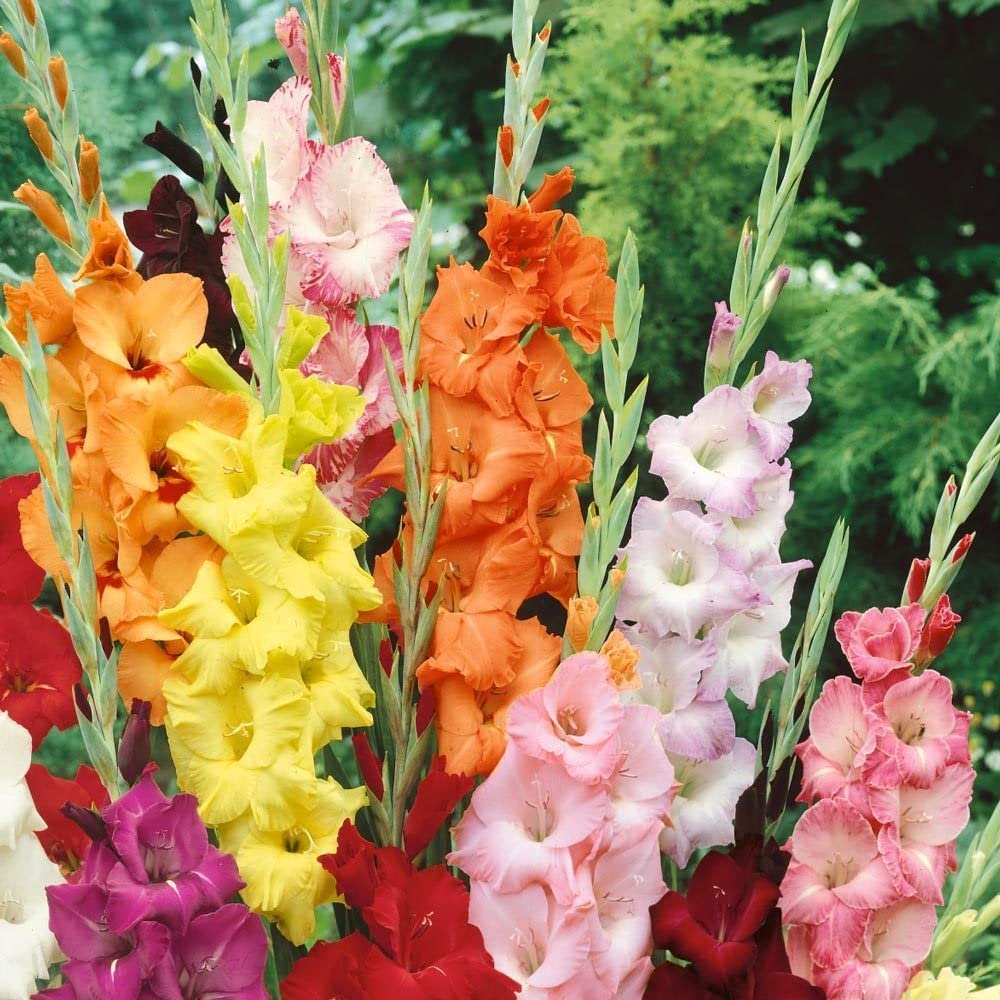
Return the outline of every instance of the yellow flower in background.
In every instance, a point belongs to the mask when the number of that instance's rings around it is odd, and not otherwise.
[[[247,884],[241,895],[246,903],[256,912],[275,922],[283,935],[296,945],[302,945],[315,931],[315,907],[339,898],[334,880],[318,862],[318,856],[335,852],[338,832],[344,821],[354,818],[358,810],[367,803],[364,788],[344,789],[331,778],[314,781],[315,788],[309,804],[296,803],[293,820],[283,830],[263,831],[251,820],[245,819],[222,827],[219,832],[221,849],[235,856],[242,876]]]
[[[309,660],[316,654],[324,615],[324,601],[312,598],[295,598],[286,591],[266,584],[246,573],[230,555],[221,564],[207,563],[202,566],[191,589],[179,604],[160,613],[160,621],[192,637],[191,643],[175,662],[175,667],[199,690],[226,692],[244,673],[260,675],[269,667],[286,661],[296,663]]]
[[[372,717],[369,710],[375,706],[375,695],[357,663],[349,638],[348,631],[323,633],[315,657],[280,668],[283,675],[301,680],[309,692],[310,704],[310,728],[313,750],[317,751],[332,741],[342,738],[342,727],[366,727],[372,725]]]
[[[936,975],[928,971],[919,972],[911,982],[902,1000],[962,1000],[973,995],[979,1000],[1000,1000],[1000,986],[992,986],[979,991],[971,979],[955,975],[950,968],[944,968]]]
[[[237,819],[249,811],[258,827],[268,830],[285,830],[293,824],[296,810],[311,807],[316,788],[308,726],[310,710],[308,692],[301,682],[279,676],[247,677],[224,694],[200,692],[176,675],[163,683],[168,709],[166,725],[180,788],[197,795],[201,815],[207,824],[217,826]]]

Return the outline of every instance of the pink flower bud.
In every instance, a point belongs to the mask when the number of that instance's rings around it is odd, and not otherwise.
[[[950,642],[954,634],[957,624],[961,622],[961,616],[952,611],[948,594],[943,594],[938,600],[924,627],[916,658],[918,663],[925,664],[940,655]]]
[[[130,786],[140,777],[150,760],[151,754],[151,728],[150,723],[151,703],[140,699],[133,699],[129,715],[125,724],[118,752],[118,768],[123,777]]]
[[[296,74],[300,76],[308,76],[308,53],[305,28],[297,10],[291,7],[286,14],[276,20],[275,25],[275,33],[278,41],[285,50]]]
[[[356,758],[362,779],[367,787],[378,800],[382,801],[385,791],[382,776],[382,763],[372,749],[365,732],[359,731],[353,734],[352,739]]]
[[[953,565],[960,562],[966,555],[975,537],[975,533],[971,533],[963,536],[953,551],[952,560]]]
[[[331,52],[326,55],[330,74],[331,91],[335,114],[339,120],[342,115],[346,99],[347,85],[347,67],[345,59],[339,55]]]
[[[708,362],[711,368],[723,370],[728,367],[732,352],[732,348],[736,332],[742,324],[742,319],[729,311],[726,301],[715,303],[716,313],[710,333],[708,352]]]
[[[787,266],[782,265],[778,267],[774,274],[765,286],[763,296],[763,310],[768,313],[775,305],[782,290],[787,283],[791,272]]]
[[[911,603],[919,602],[923,594],[931,564],[931,559],[914,559],[911,564],[905,587],[906,598]]]

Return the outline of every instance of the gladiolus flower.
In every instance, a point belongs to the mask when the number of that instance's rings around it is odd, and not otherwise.
[[[126,236],[111,212],[106,200],[102,197],[98,213],[88,222],[91,240],[88,252],[73,280],[78,281],[89,279],[109,279],[113,282],[118,282],[134,290],[141,284],[139,277],[135,271],[131,250]],[[148,313],[141,318],[140,322],[154,323]],[[150,326],[150,332],[155,336],[157,326]]]
[[[856,675],[864,681],[878,681],[894,670],[905,667],[917,649],[925,616],[923,609],[916,603],[899,609],[887,608],[881,611],[873,608],[863,613],[846,611],[837,622],[834,631],[843,651]]]
[[[26,779],[38,812],[45,824],[45,829],[37,831],[37,836],[49,858],[58,865],[65,876],[69,876],[78,869],[85,859],[92,839],[78,824],[66,816],[62,809],[70,803],[83,809],[90,810],[103,807],[108,801],[108,794],[95,770],[82,764],[71,781],[51,775],[42,764],[33,763],[27,772]]]
[[[25,475],[12,476],[0,481],[0,604],[21,604],[33,602],[39,596],[45,576],[44,570],[36,565],[24,549],[18,525],[19,521],[18,504],[40,484],[37,472]]]
[[[403,833],[406,856],[412,860],[424,850],[461,800],[472,790],[474,782],[471,776],[447,773],[444,757],[437,756],[432,760],[428,773],[419,784],[414,801],[404,821]]]
[[[39,254],[35,262],[35,271],[32,281],[25,282],[16,288],[10,285],[4,285],[4,296],[10,315],[7,321],[10,331],[21,344],[27,342],[27,316],[31,317],[37,335],[42,345],[62,344],[71,336],[75,329],[73,317],[73,299],[65,289],[49,259],[45,254]]]
[[[951,641],[957,626],[961,621],[961,616],[952,611],[948,594],[942,594],[925,623],[915,657],[917,663],[925,665],[942,653]]]
[[[750,403],[750,424],[760,437],[766,459],[773,461],[781,458],[787,450],[792,438],[791,422],[805,413],[812,399],[807,387],[812,375],[812,368],[806,361],[790,362],[782,361],[774,351],[767,351],[763,368],[742,390]]]

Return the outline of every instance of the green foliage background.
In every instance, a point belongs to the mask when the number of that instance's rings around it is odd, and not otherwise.
[[[997,410],[1000,351],[1000,162],[996,70],[1000,62],[1000,0],[863,0],[783,256],[794,272],[759,347],[811,360],[814,405],[797,427],[792,451],[797,499],[784,548],[787,558],[820,557],[836,517],[851,521],[852,549],[838,610],[896,604],[911,557],[925,554],[930,519],[946,475],[957,471]],[[701,364],[714,301],[726,297],[738,232],[751,212],[775,130],[784,119],[800,29],[816,56],[828,5],[818,0],[542,0],[541,15],[555,20],[555,37],[545,82],[554,104],[537,171],[572,163],[579,179],[570,207],[616,251],[628,226],[637,234],[647,302],[638,367],[652,376],[647,415],[686,412],[701,392]],[[509,0],[344,0],[357,129],[376,142],[412,205],[427,178],[435,198],[436,254],[477,255],[483,196],[490,180],[509,18]],[[55,41],[69,60],[80,92],[83,128],[100,143],[109,190],[117,208],[140,203],[166,164],[138,141],[157,118],[198,138],[188,97],[188,1],[42,0]],[[1000,626],[996,574],[998,494],[994,484],[970,527],[980,534],[951,598],[965,620],[940,667],[954,679],[960,701],[974,712],[978,818],[1000,793],[1000,726],[994,681]],[[270,31],[285,2],[230,0],[236,36],[253,47],[255,95],[268,95],[289,73]],[[20,124],[24,100],[11,73],[0,73],[0,201],[26,176],[44,176]],[[27,272],[46,240],[25,212],[0,213],[0,256],[5,275]],[[31,453],[0,425],[0,474],[30,467]],[[829,647],[823,669],[828,677],[844,668],[840,653]],[[71,748],[54,739],[52,759],[69,763]],[[657,485],[646,476],[643,490],[657,495]]]

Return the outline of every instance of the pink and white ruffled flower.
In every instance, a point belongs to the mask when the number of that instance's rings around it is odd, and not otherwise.
[[[785,517],[793,504],[794,494],[790,488],[791,464],[786,461],[774,466],[753,485],[757,508],[754,514],[741,518],[718,515],[723,527],[718,543],[726,561],[736,569],[747,572],[761,562],[780,562],[779,545],[785,530]]]
[[[670,754],[679,788],[671,808],[669,825],[660,833],[660,848],[682,868],[696,849],[725,845],[733,842],[735,808],[740,796],[753,781],[757,749],[743,738],[736,738],[732,752],[714,760],[699,761]]]
[[[661,501],[641,497],[633,515],[631,540],[619,556],[628,558],[628,567],[620,594],[617,617],[624,621],[634,621],[661,636],[674,632],[692,641],[703,626],[718,623],[759,604],[757,590],[746,576],[724,563],[716,544],[722,529],[718,521],[701,513],[695,504],[669,498]]]
[[[789,923],[809,925],[812,929],[811,951],[815,964],[825,968],[837,968],[849,961],[861,945],[872,911],[892,904],[899,898],[878,848],[876,837],[869,822],[854,806],[842,799],[828,799],[811,806],[799,820],[785,848],[793,857],[781,885],[783,921]]]
[[[845,612],[835,624],[835,635],[855,674],[864,681],[878,681],[894,670],[906,667],[918,647],[926,612],[917,603],[900,608],[870,609],[862,614],[854,611]]]
[[[924,902],[940,906],[943,902],[942,889],[948,869],[954,860],[951,846],[968,822],[975,772],[969,764],[954,764],[947,767],[930,788],[923,789],[907,785],[885,790],[871,789],[869,797],[873,815],[882,826],[878,834],[878,843],[897,891],[904,896],[914,895]]]
[[[386,166],[371,143],[357,136],[330,147],[310,142],[310,167],[287,207],[279,215],[278,226],[290,230],[292,255],[300,258],[306,277],[301,286],[304,297],[328,307],[349,304],[363,297],[375,298],[387,291],[401,251],[407,246],[412,230],[412,219]]]
[[[711,637],[718,650],[716,669],[726,678],[726,686],[749,707],[754,707],[761,683],[788,667],[782,649],[781,634],[790,621],[792,595],[798,574],[813,565],[808,559],[789,563],[764,563],[751,570],[750,579],[760,595],[760,606],[736,614],[711,632]]]
[[[842,793],[848,785],[860,780],[872,724],[862,704],[861,686],[844,675],[826,681],[817,701],[813,704],[809,718],[809,737],[796,748],[803,768],[801,801],[811,801],[817,798],[832,798]]]
[[[758,509],[753,485],[768,472],[768,463],[759,435],[752,427],[747,399],[738,389],[724,384],[696,403],[691,413],[679,418],[667,415],[656,418],[647,434],[647,442],[652,452],[650,470],[663,479],[672,496],[702,502],[710,509],[735,517],[748,517]]]
[[[928,789],[950,763],[969,763],[968,731],[970,715],[955,709],[952,703],[953,692],[951,682],[937,671],[928,670],[915,678],[901,669],[876,683],[862,685],[862,698],[872,717],[874,733],[874,745],[865,762],[863,773],[865,781],[876,788],[894,788],[903,783]]]
[[[834,970],[815,969],[815,982],[825,989],[828,1000],[899,1000],[929,952],[936,923],[934,907],[915,900],[905,899],[873,914],[856,957]]]
[[[742,391],[750,406],[750,424],[763,442],[763,453],[768,460],[776,461],[784,455],[792,440],[791,422],[805,413],[811,401],[808,385],[812,375],[811,365],[805,361],[789,362],[781,360],[775,352],[768,350],[762,371],[749,381]]]
[[[509,740],[525,753],[540,760],[560,763],[573,780],[593,785],[609,778],[619,758],[614,737],[625,713],[615,686],[610,681],[610,667],[606,658],[595,652],[581,652],[564,661],[547,685],[518,699],[510,708],[507,729]]]

